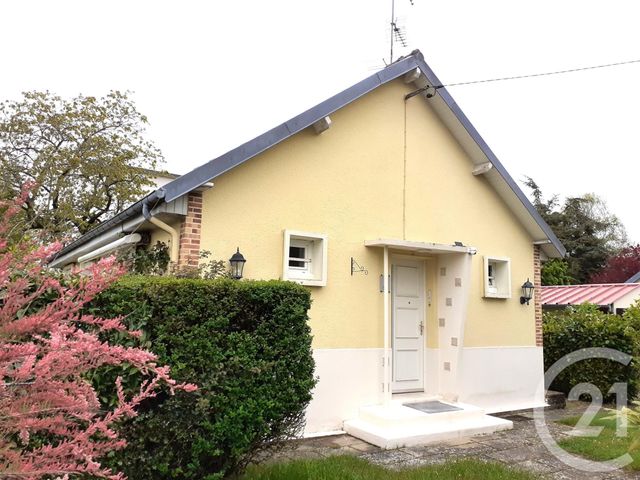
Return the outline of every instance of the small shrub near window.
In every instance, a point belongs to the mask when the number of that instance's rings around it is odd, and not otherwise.
[[[125,249],[119,252],[118,257],[118,261],[124,265],[129,273],[141,275],[164,275],[167,271],[170,260],[169,247],[163,242],[157,241],[154,245],[147,248],[141,247],[136,247]]]
[[[212,252],[205,250],[199,252],[197,265],[176,265],[170,263],[169,246],[163,242],[157,241],[154,245],[147,248],[140,246],[121,250],[118,255],[118,261],[125,266],[129,273],[135,275],[160,276],[167,275],[179,278],[193,278],[212,279],[229,277],[227,266],[227,261],[212,258]]]
[[[170,272],[171,275],[180,278],[199,278],[211,280],[218,278],[229,278],[230,276],[227,267],[227,261],[214,259],[211,252],[207,250],[201,250],[198,256],[199,261],[197,266],[188,265],[180,266],[173,266]]]
[[[593,384],[600,390],[607,401],[615,401],[615,394],[607,394],[615,382],[627,382],[629,399],[633,399],[637,395],[639,382],[638,353],[638,331],[628,319],[617,315],[606,314],[598,310],[597,306],[585,304],[563,311],[545,313],[543,329],[544,337],[544,356],[545,370],[549,368],[558,360],[564,356],[588,347],[605,347],[629,354],[635,358],[626,366],[613,360],[603,359],[594,359],[582,360],[563,370],[551,385],[551,389],[567,393],[576,385],[584,382]],[[640,326],[640,315],[636,324]]]
[[[311,390],[315,384],[310,330],[306,320],[311,297],[305,288],[289,282],[182,279],[167,277],[129,277],[107,290],[93,304],[92,311],[108,317],[128,313],[127,321],[145,330],[145,338],[159,355],[160,361],[170,365],[175,379],[197,383],[200,390],[189,394],[161,395],[145,404],[139,417],[124,426],[122,432],[129,443],[126,449],[111,456],[108,460],[130,478],[138,480],[189,479],[215,479],[236,473],[258,455],[301,433],[306,407],[311,399]]]

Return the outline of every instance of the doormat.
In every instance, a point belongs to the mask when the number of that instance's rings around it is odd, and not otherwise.
[[[422,401],[424,402],[409,403],[403,404],[404,406],[416,409],[423,412],[428,414],[462,410],[462,408],[440,402],[441,401]]]

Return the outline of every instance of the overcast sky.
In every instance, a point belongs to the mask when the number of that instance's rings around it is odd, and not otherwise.
[[[140,111],[150,118],[149,136],[164,152],[167,170],[181,174],[250,139],[371,74],[389,59],[390,0],[256,1],[199,2],[127,1],[24,1],[0,2],[0,42],[4,66],[0,83],[0,99],[17,99],[23,90],[46,89],[62,95],[103,95],[111,89],[131,90]],[[451,94],[516,180],[528,175],[535,179],[546,194],[577,195],[592,191],[605,199],[611,211],[621,218],[633,242],[640,242],[640,217],[638,213],[640,97],[640,63],[581,73],[449,88]],[[534,73],[640,59],[640,1],[537,0],[533,1],[460,1],[396,0],[396,12],[408,38],[408,48],[395,47],[398,55],[420,48],[430,66],[444,83]]]

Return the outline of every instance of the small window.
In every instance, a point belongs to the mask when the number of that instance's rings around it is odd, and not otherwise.
[[[284,252],[283,279],[297,282],[304,285],[317,286],[325,286],[327,274],[327,239],[326,235],[299,231],[285,230],[284,235]]]
[[[506,258],[492,257],[484,257],[484,297],[491,298],[511,298],[510,259]]]
[[[496,266],[494,262],[489,262],[488,264],[487,279],[489,292],[493,293],[497,293],[496,279],[495,276]]]
[[[306,258],[306,247],[290,246],[289,251],[289,267],[298,268],[307,268],[307,263],[311,260]]]
[[[289,268],[298,269],[307,273],[310,269],[311,259],[309,255],[312,248],[312,242],[301,240],[291,239],[289,249],[289,257],[288,262]]]

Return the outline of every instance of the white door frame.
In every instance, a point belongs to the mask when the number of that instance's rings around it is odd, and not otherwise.
[[[426,263],[425,259],[418,257],[403,255],[393,255],[391,259],[391,267],[392,272],[391,279],[391,333],[392,369],[391,390],[393,393],[416,392],[425,391],[426,378],[426,268]],[[421,310],[420,319],[422,323],[422,331],[420,335],[419,344],[421,352],[419,355],[419,369],[421,378],[419,383],[410,388],[401,388],[395,383],[396,353],[396,342],[395,338],[396,324],[395,300],[396,270],[396,266],[403,264],[413,266],[417,266],[419,270],[418,285],[418,297],[421,302]]]

